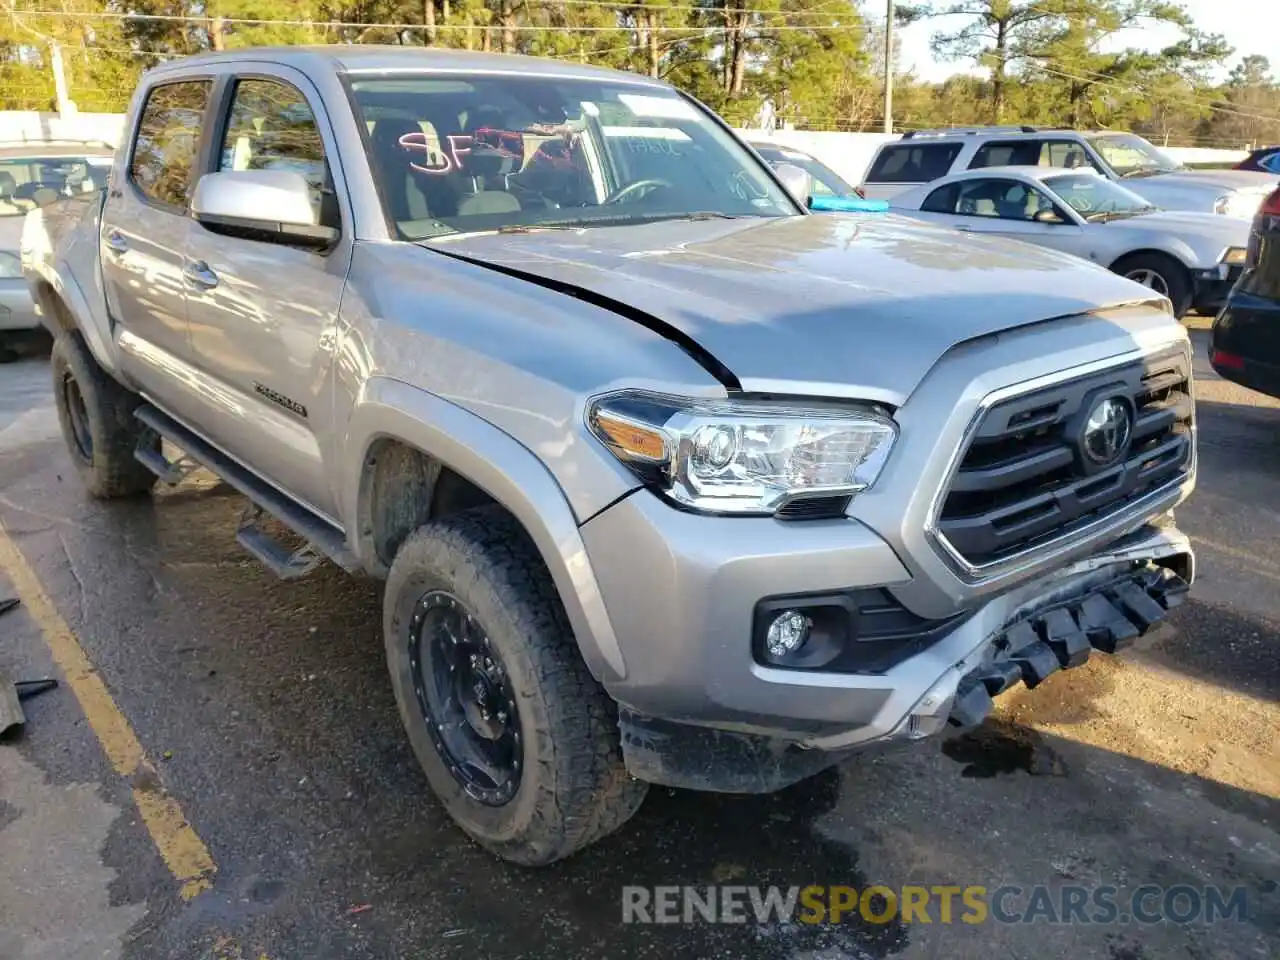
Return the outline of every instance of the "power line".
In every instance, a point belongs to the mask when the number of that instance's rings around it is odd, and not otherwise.
[[[215,20],[232,25],[261,26],[290,26],[331,29],[427,30],[426,24],[368,21],[321,20],[200,16],[183,14],[149,14],[109,11],[84,12],[32,9],[13,9],[6,12],[15,20],[20,16],[102,20],[194,23],[205,25]],[[435,30],[465,30],[482,32],[564,30],[579,32],[613,31],[631,28],[623,26],[594,25],[555,27],[545,25],[437,24]],[[751,29],[757,32],[824,30],[864,30],[860,16],[857,24],[831,25],[808,24],[754,25]],[[710,26],[670,26],[658,25],[648,29],[661,32],[695,29],[718,29]],[[742,9],[735,12],[764,16],[788,18],[795,15],[783,12]],[[684,10],[700,12],[714,12],[702,7],[663,7],[658,10]],[[803,11],[809,15],[833,17],[834,13],[824,14],[819,11]],[[633,9],[634,5],[617,4],[616,9]],[[585,3],[589,0],[560,0],[564,2]],[[590,0],[606,7],[604,0]]]
[[[1035,68],[1045,73],[1063,78],[1116,89],[1128,92],[1134,92],[1152,97],[1157,95],[1139,86],[1074,74],[1037,64]],[[1280,124],[1280,117],[1248,113],[1191,98],[1173,97],[1174,102],[1190,103],[1209,111]]]

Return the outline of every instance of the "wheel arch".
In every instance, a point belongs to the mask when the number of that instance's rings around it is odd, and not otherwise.
[[[1189,264],[1190,249],[1175,241],[1169,247],[1151,246],[1146,246],[1128,250],[1116,257],[1109,265],[1109,269],[1115,271],[1118,265],[1127,260],[1142,256],[1157,256],[1173,261],[1189,276],[1192,268]]]
[[[526,532],[551,574],[589,670],[601,683],[626,676],[625,664],[570,504],[552,474],[526,447],[482,418],[444,399],[397,380],[375,377],[366,383],[352,413],[344,440],[349,468],[342,482],[342,508],[351,545],[373,576],[385,577],[395,541],[431,518],[433,510],[449,510],[491,500],[509,512]]]
[[[110,340],[110,330],[105,321],[105,300],[101,305],[104,323],[98,323],[87,297],[73,276],[64,275],[64,271],[45,268],[27,275],[32,297],[40,311],[42,324],[55,337],[62,333],[79,332],[94,359],[109,375],[118,376],[118,370]]]

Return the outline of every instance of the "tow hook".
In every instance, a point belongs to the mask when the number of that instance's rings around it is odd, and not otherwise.
[[[981,723],[993,708],[993,698],[1020,681],[1032,689],[1056,671],[1083,665],[1094,648],[1111,655],[1141,635],[1182,602],[1189,588],[1188,582],[1168,568],[1150,565],[1097,587],[1080,596],[1036,612],[1008,626],[993,644],[995,655],[966,674],[959,683],[949,717],[950,724],[967,728]]]

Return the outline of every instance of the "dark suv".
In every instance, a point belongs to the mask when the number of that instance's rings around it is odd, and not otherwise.
[[[1210,353],[1212,366],[1223,377],[1272,396],[1280,397],[1280,188],[1263,203],[1254,223],[1246,268],[1213,326]]]

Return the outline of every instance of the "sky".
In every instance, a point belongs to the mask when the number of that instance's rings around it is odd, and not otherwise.
[[[1223,34],[1235,51],[1228,63],[1228,71],[1243,55],[1258,54],[1270,57],[1275,74],[1280,74],[1280,0],[1181,0],[1201,30]],[[940,28],[959,21],[934,19],[902,29],[900,68],[911,68],[919,79],[936,82],[968,68],[964,63],[941,63],[934,61],[929,49],[930,35]],[[1176,40],[1177,30],[1145,28],[1121,33],[1112,42],[1117,49],[1132,46],[1158,49]],[[873,17],[878,9],[882,18],[885,4],[879,0],[866,0],[864,9]]]

